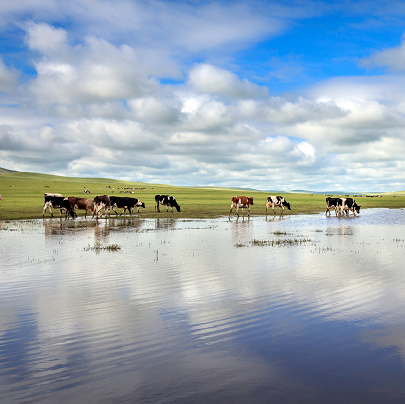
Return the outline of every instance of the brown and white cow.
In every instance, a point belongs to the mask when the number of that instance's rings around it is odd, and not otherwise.
[[[233,198],[232,196],[232,201],[229,213],[228,212],[228,217],[229,219],[233,208],[235,207],[237,216],[239,217],[238,209],[242,207],[242,213],[244,218],[244,208],[248,208],[248,218],[250,215],[250,205],[253,205],[253,197],[239,196],[234,196]]]
[[[102,217],[102,209],[104,209],[105,216],[107,216],[107,209],[110,217],[111,206],[111,202],[110,199],[108,195],[98,195],[93,199],[94,203],[94,211],[98,218],[99,216]]]
[[[266,217],[267,215],[267,211],[269,207],[271,207],[274,213],[275,215],[276,213],[274,209],[276,205],[279,207],[279,214],[281,210],[281,214],[283,213],[285,206],[289,210],[291,210],[290,204],[281,196],[268,196],[267,198],[266,211]]]
[[[68,197],[68,199],[73,210],[78,209],[86,210],[85,211],[85,219],[87,216],[87,212],[89,211],[93,212],[93,217],[94,215],[94,200],[86,198],[82,198],[71,196],[72,197]]]

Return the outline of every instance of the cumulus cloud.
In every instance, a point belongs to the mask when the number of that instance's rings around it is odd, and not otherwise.
[[[232,72],[206,64],[201,64],[194,67],[189,74],[189,84],[195,89],[203,93],[217,94],[230,97],[241,98],[259,98],[267,95],[268,91],[266,87],[260,86],[245,79],[241,80]]]
[[[386,67],[390,70],[394,72],[405,72],[405,42],[403,38],[401,45],[398,47],[391,48],[376,52],[367,58],[363,58],[360,62],[363,66],[370,67],[376,66],[381,67]]]
[[[0,93],[3,92],[9,92],[15,89],[16,83],[17,85],[18,74],[16,70],[8,68],[4,63],[1,57],[0,58]]]
[[[233,63],[217,63],[202,57],[200,63],[186,63],[188,55],[209,51],[220,54],[225,49],[282,32],[292,18],[302,18],[306,13],[297,5],[290,7],[260,4],[257,9],[246,3],[167,3],[159,0],[150,4],[122,1],[113,6],[104,2],[72,2],[83,11],[95,4],[100,5],[88,19],[89,28],[86,32],[83,17],[67,4],[64,11],[81,29],[74,31],[48,21],[45,11],[58,16],[54,1],[38,3],[36,17],[19,24],[25,31],[25,47],[36,73],[19,82],[16,70],[0,61],[0,91],[12,91],[16,101],[0,104],[0,167],[69,175],[102,176],[188,185],[225,185],[267,188],[271,177],[271,189],[289,190],[298,188],[315,189],[339,182],[347,189],[358,190],[358,176],[366,188],[375,190],[374,184],[382,184],[381,178],[374,175],[375,166],[397,183],[405,179],[402,169],[404,160],[405,98],[402,93],[405,77],[400,75],[379,77],[345,77],[324,81],[302,90],[299,95],[274,95],[269,87],[245,78]],[[23,13],[22,8],[10,6],[7,13],[14,16]],[[166,77],[178,79],[170,84],[164,83]]]

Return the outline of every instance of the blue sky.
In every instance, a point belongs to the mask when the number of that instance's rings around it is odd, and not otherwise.
[[[64,2],[54,0],[22,1],[0,6],[0,166],[9,169],[72,176],[104,177],[191,186],[230,186],[288,191],[296,189],[323,191],[342,189],[349,191],[392,191],[405,189],[405,97],[402,90],[405,83],[405,3],[376,1],[288,1],[211,1],[111,1],[89,0]]]

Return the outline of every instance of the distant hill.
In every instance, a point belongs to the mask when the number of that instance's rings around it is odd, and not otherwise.
[[[0,174],[4,174],[16,172],[17,171],[11,170],[10,170],[0,167]]]

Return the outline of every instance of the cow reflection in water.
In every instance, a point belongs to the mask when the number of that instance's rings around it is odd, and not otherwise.
[[[43,220],[44,232],[45,236],[51,237],[56,235],[77,236],[78,232],[82,233],[87,232],[94,233],[94,238],[95,242],[107,241],[108,238],[111,231],[127,231],[129,227],[138,230],[143,226],[143,221],[128,218],[123,220],[115,220],[111,219],[106,221],[88,221],[84,220],[66,221],[57,221],[50,219]]]
[[[158,230],[171,230],[175,228],[176,227],[177,219],[163,219],[157,218],[155,221],[155,229]]]

